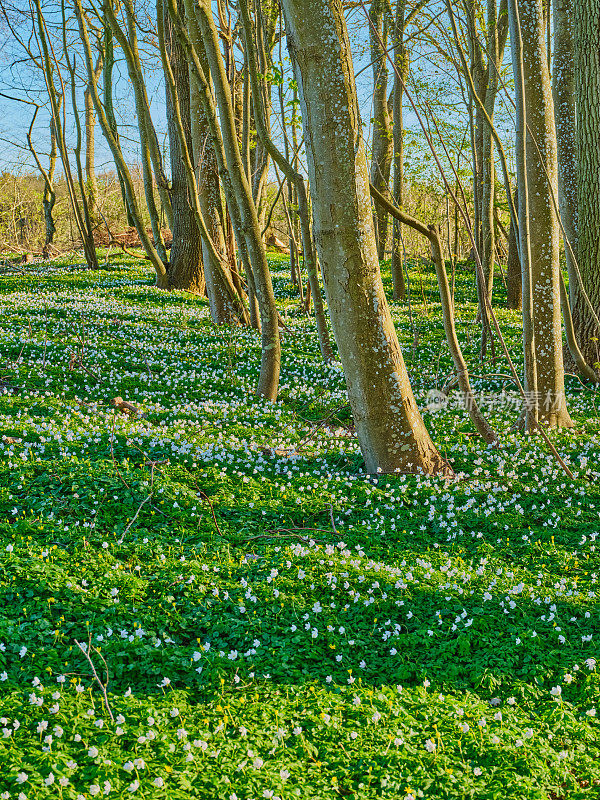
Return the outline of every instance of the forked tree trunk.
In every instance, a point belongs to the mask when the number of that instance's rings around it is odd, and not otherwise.
[[[146,230],[138,203],[131,174],[119,143],[118,138],[107,116],[105,106],[100,99],[97,82],[94,72],[92,51],[85,14],[80,0],[75,0],[75,13],[78,24],[84,59],[87,71],[88,82],[97,116],[106,141],[110,148],[123,184],[128,211],[133,219],[143,247],[156,271],[156,279],[158,287],[168,289],[168,277],[164,261],[160,256]]]
[[[337,0],[283,0],[290,49],[299,87],[313,207],[315,237],[320,257],[332,324],[343,366],[358,437],[368,472],[401,472],[448,473],[449,468],[432,443],[416,405],[382,285],[371,208],[368,171],[359,115],[348,36],[341,6]]]
[[[559,224],[554,210],[552,193],[557,194],[558,186],[555,126],[545,38],[544,17],[542,0],[510,0],[511,40],[518,110],[517,157],[520,249],[523,271],[524,343],[526,363],[526,388],[529,393],[529,425],[535,430],[535,422],[531,423],[532,414],[550,427],[568,426],[572,424],[566,405],[561,325],[559,259]]]

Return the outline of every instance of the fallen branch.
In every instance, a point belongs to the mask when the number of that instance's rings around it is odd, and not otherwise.
[[[106,661],[98,649],[94,648],[102,660],[104,664],[106,672],[106,684],[102,683],[98,675],[95,667],[91,658],[90,651],[92,650],[91,641],[91,633],[90,635],[87,648],[77,640],[74,641],[88,662],[94,675],[94,678],[101,690],[106,708],[112,722],[114,725],[114,717],[108,699],[107,688],[109,679],[108,668]]]

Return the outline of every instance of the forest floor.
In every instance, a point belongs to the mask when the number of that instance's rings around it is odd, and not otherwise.
[[[112,271],[89,272],[65,261],[0,275],[0,798],[87,798],[97,796],[182,799],[477,798],[598,798],[600,794],[600,653],[600,561],[595,541],[600,531],[600,398],[569,377],[569,405],[577,426],[551,436],[575,477],[568,479],[541,440],[510,431],[518,413],[506,363],[479,365],[472,272],[459,268],[457,279],[458,328],[477,388],[489,394],[486,409],[501,433],[501,447],[488,448],[475,436],[466,412],[453,404],[424,416],[435,441],[455,467],[456,482],[413,476],[366,478],[348,410],[341,368],[321,364],[313,323],[301,316],[283,261],[274,261],[275,283],[286,323],[280,401],[271,405],[254,396],[260,343],[254,331],[214,328],[204,299],[157,290],[139,261],[126,260]],[[394,312],[419,404],[452,373],[432,270],[415,264],[411,269],[416,347],[407,307],[394,304]],[[514,359],[520,360],[520,315],[498,311]],[[111,403],[118,395],[140,411],[122,414]]]

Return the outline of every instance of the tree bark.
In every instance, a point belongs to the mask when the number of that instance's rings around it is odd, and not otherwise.
[[[547,58],[542,0],[510,0],[511,39],[518,108],[517,161],[520,248],[523,271],[524,341],[526,360],[526,387],[529,401],[538,420],[551,427],[572,426],[566,405],[561,326],[559,257],[559,224],[554,210],[552,193],[557,193],[558,186],[556,140],[551,89]],[[528,424],[535,430],[535,420]],[[533,356],[534,362],[527,365]]]
[[[319,253],[332,324],[343,366],[358,437],[368,472],[402,472],[450,473],[450,469],[431,441],[415,402],[381,281],[370,199],[368,170],[360,122],[348,35],[341,6],[336,0],[283,0],[290,50],[299,87],[313,207],[315,237]]]
[[[600,315],[600,78],[600,3],[590,0],[578,0],[575,4],[574,26],[577,123],[577,178],[578,222],[577,254],[581,281],[573,279],[571,287],[573,321],[579,346],[588,364],[594,366],[600,363],[600,330],[597,319]]]
[[[241,301],[244,295],[235,266],[235,243],[228,249],[226,231],[227,225],[231,226],[222,202],[217,159],[206,117],[198,90],[197,82],[193,78],[190,64],[189,70],[191,83],[191,125],[194,163],[196,167],[196,174],[199,204],[212,242],[220,257],[220,264],[217,264],[206,239],[202,239],[203,257],[207,292],[212,320],[216,325],[231,324],[235,319],[245,324],[250,320],[247,314],[240,315],[240,303],[236,303],[231,291],[233,285]],[[199,58],[203,58],[202,48],[198,42]],[[226,264],[229,265],[228,275],[222,274]]]
[[[98,208],[98,198],[99,194],[98,185],[95,168],[95,128],[96,120],[93,102],[89,84],[84,92],[85,143],[85,166],[87,197],[89,212],[92,219],[96,219]],[[101,48],[94,69],[97,81],[103,69],[103,64],[104,54]]]
[[[370,12],[371,21],[370,34],[370,54],[373,65],[373,79],[374,83],[373,98],[371,182],[380,193],[389,198],[389,184],[393,155],[393,139],[387,93],[389,72],[386,52],[388,39],[386,22],[384,18],[384,10],[382,0],[374,0]],[[374,211],[374,218],[379,260],[384,258],[388,235],[388,211],[376,204]]]
[[[516,227],[513,220],[511,219],[509,234],[507,264],[507,309],[518,310],[522,310],[522,290],[521,263],[519,255],[518,237]],[[518,190],[514,191],[514,205],[518,209]]]
[[[404,205],[404,144],[403,87],[408,76],[409,64],[408,52],[404,42],[405,34],[406,0],[397,0],[393,42],[395,46],[394,59],[395,66],[394,77],[393,101],[393,198],[395,206],[402,210]],[[393,300],[404,300],[406,296],[406,288],[404,270],[405,250],[402,239],[401,223],[394,217],[393,224],[391,270],[393,285]]]
[[[556,132],[557,137],[559,206],[564,234],[565,257],[571,292],[571,302],[576,301],[574,292],[577,281],[574,269],[573,254],[577,259],[578,243],[578,191],[576,125],[575,74],[573,27],[573,8],[569,0],[553,0],[554,38],[553,70],[552,74]]]
[[[171,169],[171,186],[170,197],[173,214],[172,242],[168,272],[170,288],[181,289],[203,295],[206,288],[202,255],[202,238],[196,221],[179,135],[174,117],[173,99],[167,84],[166,93],[166,101]],[[177,99],[189,154],[193,152],[192,138],[189,71],[184,49],[173,32],[168,11],[165,7],[163,15],[166,49],[177,90]]]

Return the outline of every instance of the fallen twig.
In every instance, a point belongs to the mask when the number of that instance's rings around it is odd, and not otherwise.
[[[144,505],[153,497],[152,492],[142,501],[137,510],[134,516],[125,529],[122,535],[121,540],[123,539],[134,523],[139,515]]]
[[[111,720],[114,725],[114,717],[109,702],[107,692],[107,687],[109,678],[108,667],[106,661],[98,649],[94,648],[102,660],[106,670],[106,685],[101,681],[91,658],[90,652],[92,648],[91,641],[91,633],[90,635],[87,648],[75,639],[76,644],[88,662],[93,672],[94,678],[101,690],[106,708]]]

